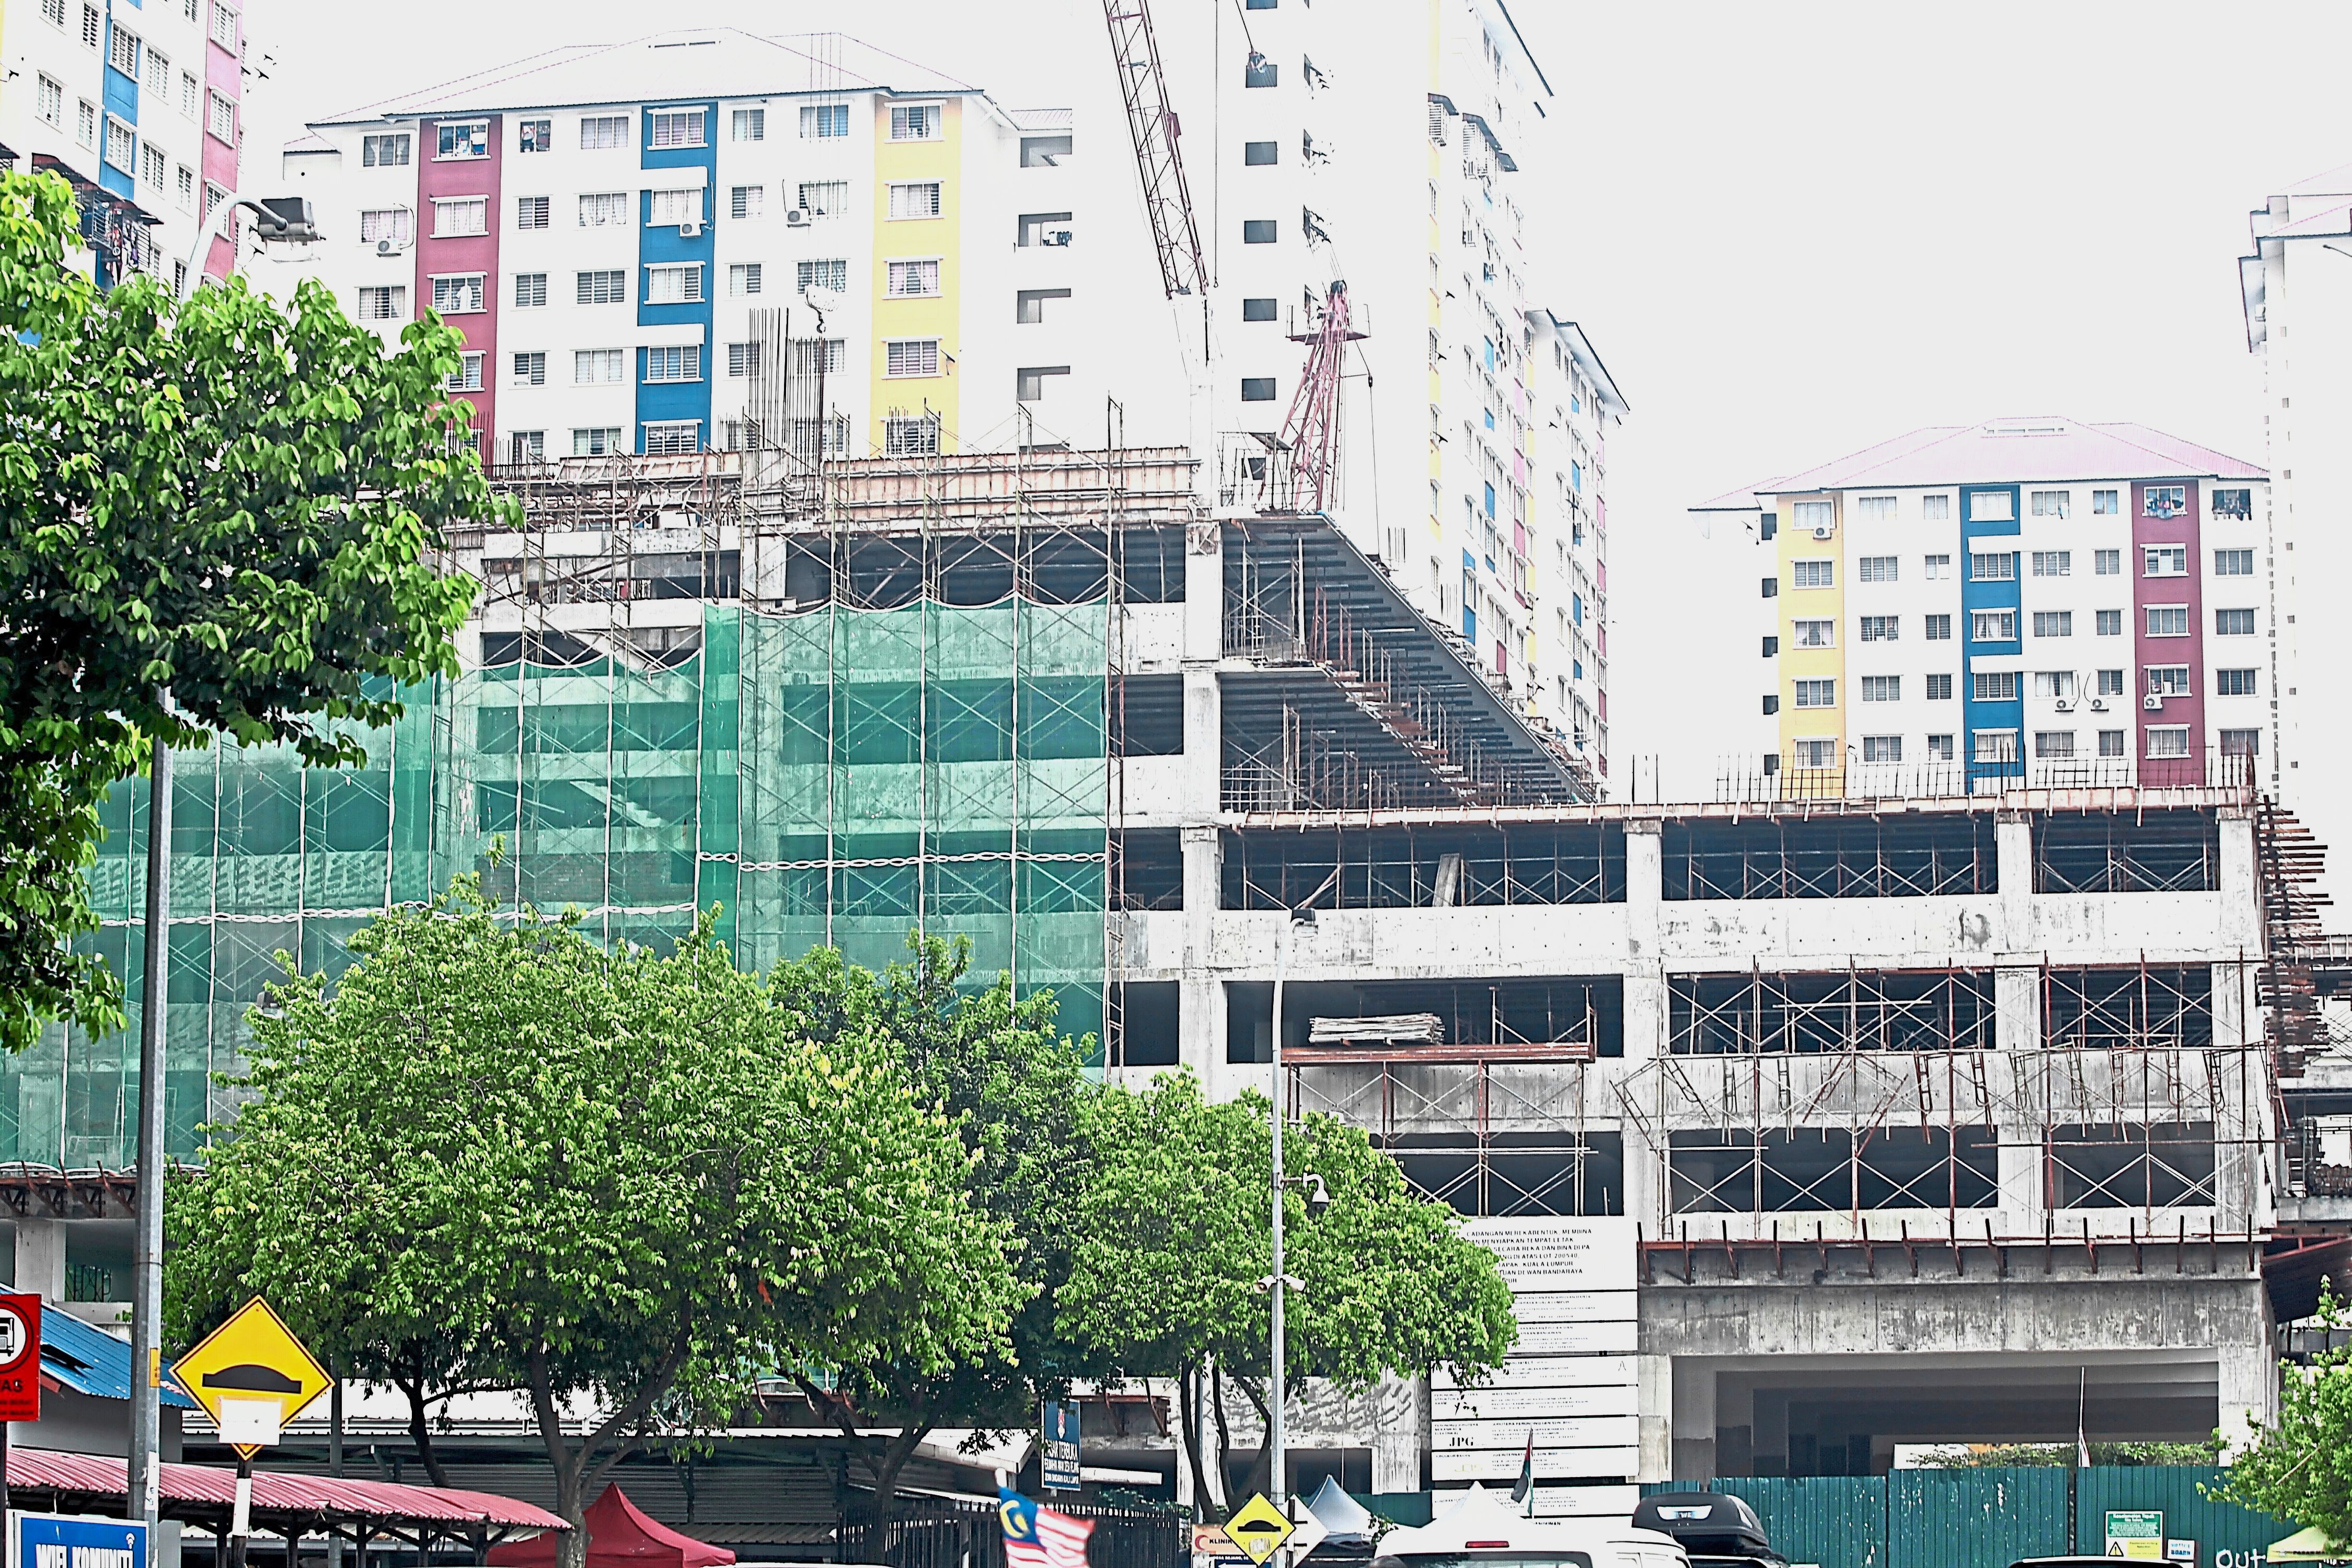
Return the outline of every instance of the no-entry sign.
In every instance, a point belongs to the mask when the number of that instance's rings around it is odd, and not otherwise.
[[[0,1421],[37,1421],[40,1409],[39,1367],[41,1298],[37,1294],[0,1294]]]

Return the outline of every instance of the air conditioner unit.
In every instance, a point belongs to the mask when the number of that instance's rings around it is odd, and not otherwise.
[[[2094,697],[2089,703],[2090,710],[2094,711],[2107,711],[2108,704],[2105,699]]]
[[[1817,541],[1825,542],[1834,538],[1834,524],[1821,524],[1814,527],[1811,531],[1812,538]]]
[[[689,238],[700,237],[704,225],[698,220],[688,220],[678,224],[678,234],[683,238]]]
[[[2054,702],[2054,710],[2061,713],[2068,713],[2074,710],[2074,703],[2072,700],[2061,699]]]
[[[400,247],[394,239],[388,238],[379,238],[375,245],[376,255],[388,256],[395,254]]]
[[[788,210],[785,215],[785,220],[788,226],[805,226],[811,222],[812,215],[808,208],[796,207]]]
[[[2145,695],[2143,705],[2145,710],[2153,711],[2161,710],[2163,705],[2163,696],[2152,692]]]

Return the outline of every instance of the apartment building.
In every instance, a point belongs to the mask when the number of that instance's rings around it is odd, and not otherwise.
[[[2252,251],[2239,262],[2248,348],[2262,362],[2263,425],[2273,486],[2273,517],[2282,681],[2277,697],[2285,768],[2278,782],[2284,797],[2324,842],[2352,843],[2352,803],[2331,783],[2352,760],[2339,716],[2340,696],[2326,672],[2352,668],[2352,626],[2340,612],[2338,587],[2352,568],[2352,541],[2346,538],[2340,521],[2352,513],[2352,460],[2341,436],[2352,410],[2342,370],[2352,359],[2352,164],[2291,184],[2251,213]],[[2352,883],[2337,873],[2327,886],[2336,910],[2352,906]]]
[[[22,172],[52,170],[73,185],[81,206],[84,264],[102,287],[135,272],[148,272],[176,288],[204,217],[238,190],[244,35],[240,8],[227,0],[30,0],[7,11],[0,34],[7,70],[0,83],[0,157]],[[202,264],[224,276],[236,251],[234,236],[215,240]]]
[[[1360,16],[1293,0],[1250,0],[1245,6],[1161,10],[1171,100],[1184,116],[1187,170],[1209,255],[1216,353],[1211,389],[1227,498],[1249,493],[1234,465],[1255,462],[1300,397],[1306,348],[1335,286],[1343,285],[1353,331],[1339,393],[1343,448],[1338,486],[1321,503],[1364,551],[1383,560],[1417,606],[1458,633],[1512,701],[1554,726],[1601,783],[1607,775],[1605,442],[1628,406],[1583,331],[1562,313],[1527,237],[1527,210],[1547,179],[1537,129],[1560,105],[1501,0],[1426,0],[1403,28],[1362,26]]]
[[[288,180],[314,201],[323,234],[315,268],[350,310],[390,336],[431,308],[465,335],[464,390],[485,452],[500,464],[629,454],[673,455],[759,444],[746,426],[790,420],[794,450],[865,456],[1101,442],[1109,346],[1076,317],[1074,256],[1088,195],[1073,178],[1069,111],[1008,111],[980,89],[836,34],[780,40],[722,28],[557,50],[318,122],[284,154]],[[821,405],[784,406],[778,354],[794,339],[821,343]]]
[[[1756,761],[1733,760],[1784,795],[1906,794],[1962,778],[1970,787],[2194,783],[2228,772],[2276,791],[2281,760],[2267,474],[2262,468],[2141,426],[2032,417],[1920,430],[1696,508],[1744,518],[1759,565],[1761,687]]]

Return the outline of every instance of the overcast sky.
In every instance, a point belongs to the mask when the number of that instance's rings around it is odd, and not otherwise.
[[[2251,206],[2293,181],[2352,160],[2342,80],[2352,49],[2352,5],[2218,3],[1664,4],[1658,0],[1507,0],[1554,89],[1544,146],[1518,175],[1547,303],[1583,324],[1634,410],[1610,444],[1612,740],[1621,789],[1633,757],[1662,757],[1666,795],[1703,797],[1728,733],[1744,742],[1764,678],[1756,651],[1755,553],[1744,536],[1707,538],[1686,507],[1755,479],[1801,468],[1917,426],[2030,413],[2144,423],[2258,462],[2263,459],[2259,368],[2245,348],[2234,274]],[[307,0],[247,0],[248,37],[275,62],[249,97],[247,186],[263,192],[277,174],[274,151],[309,118],[564,41],[627,38],[649,30],[646,7],[607,0],[480,0],[429,26],[392,26],[366,8]],[[776,34],[840,26],[985,87],[1007,104],[1068,103],[1070,72],[1108,73],[1102,25],[1093,0],[895,0],[884,8],[677,0],[658,8],[660,26],[731,25]],[[1339,26],[1420,0],[1320,0]]]

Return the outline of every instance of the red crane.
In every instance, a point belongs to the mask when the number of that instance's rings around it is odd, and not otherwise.
[[[1367,335],[1350,328],[1346,281],[1336,279],[1330,285],[1319,321],[1312,331],[1290,334],[1292,341],[1309,344],[1307,361],[1283,424],[1279,446],[1287,452],[1292,510],[1322,512],[1336,499],[1342,365],[1346,345]]]
[[[1178,116],[1169,101],[1165,78],[1146,0],[1105,0],[1105,11],[1149,219],[1151,225],[1166,295],[1205,298],[1210,279],[1178,144],[1181,130]]]

